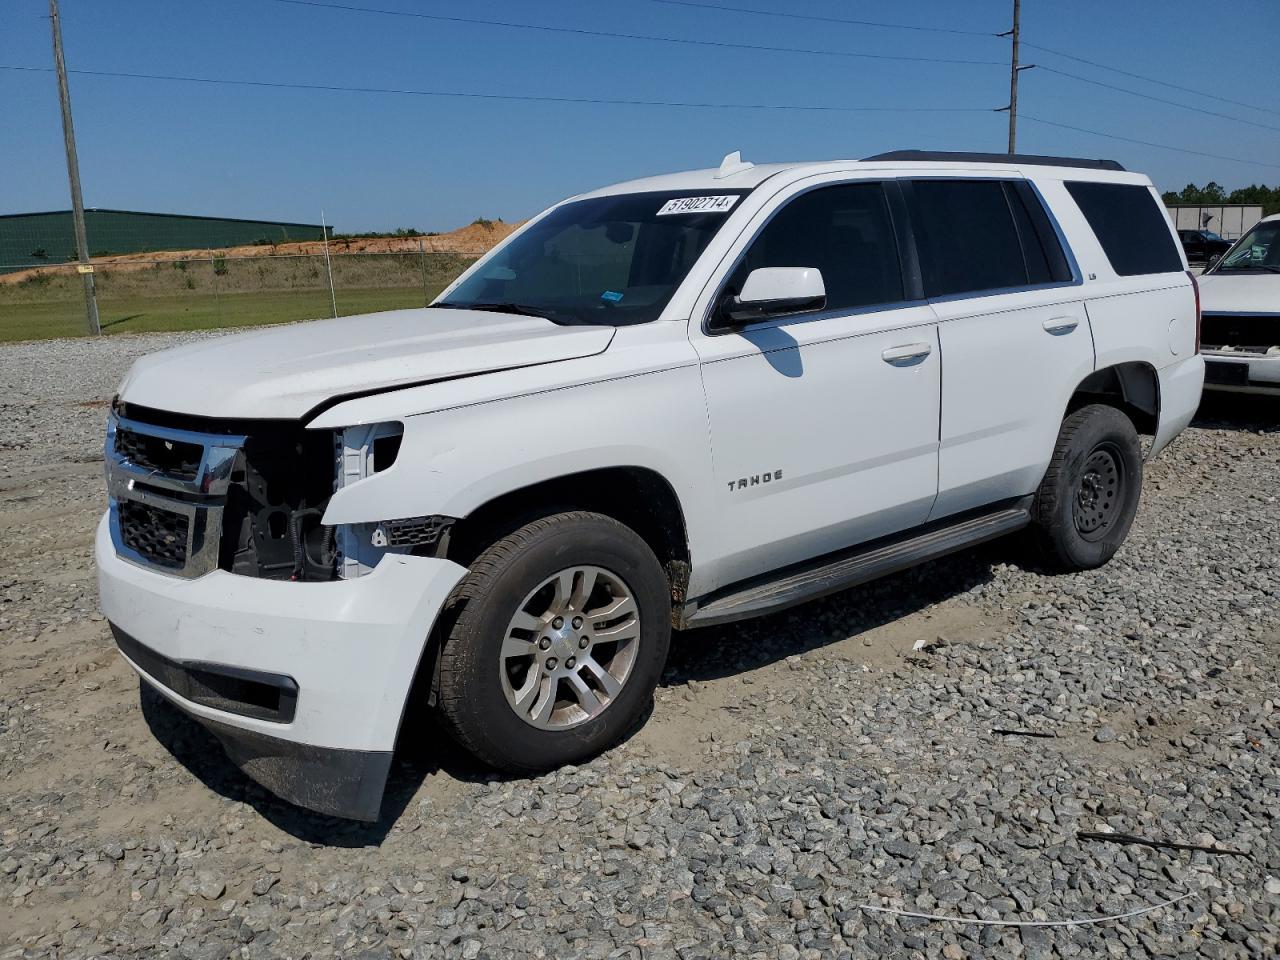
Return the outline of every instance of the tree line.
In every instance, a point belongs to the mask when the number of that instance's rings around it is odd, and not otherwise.
[[[1280,211],[1280,187],[1269,187],[1262,185],[1253,185],[1228,192],[1214,180],[1201,187],[1192,183],[1187,185],[1180,191],[1167,191],[1161,195],[1166,204],[1216,205],[1223,204],[1241,204],[1262,205],[1264,217]]]

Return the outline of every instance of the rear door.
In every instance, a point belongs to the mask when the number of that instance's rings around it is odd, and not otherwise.
[[[943,367],[938,496],[929,518],[936,519],[1035,491],[1048,463],[1070,395],[1094,367],[1094,347],[1077,275],[1034,188],[1024,180],[1008,178],[929,178],[905,183],[926,295],[938,318]]]

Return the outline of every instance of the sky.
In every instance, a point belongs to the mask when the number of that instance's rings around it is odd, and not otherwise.
[[[1008,63],[1011,0],[693,0],[697,4],[893,23],[983,34],[900,29],[749,14],[653,0],[326,0],[340,5],[564,28],[561,32],[373,13],[276,0],[60,0],[68,69],[320,85],[514,96],[878,108],[870,111],[790,110],[556,102],[221,85],[71,74],[70,85],[85,204],[96,207],[312,222],[323,216],[339,231],[457,228],[479,217],[521,219],[568,195],[629,178],[713,165],[733,149],[756,162],[860,157],[900,148],[1004,151],[1007,137]],[[1108,71],[1025,45],[1021,62],[1042,65],[1020,74],[1018,148],[1022,152],[1111,158],[1150,175],[1161,190],[1214,180],[1227,187],[1280,182],[1280,108],[1274,63],[1280,39],[1280,2],[1236,0],[1227,8],[1194,0],[1128,3],[1111,0],[1023,0],[1023,41],[1267,110],[1227,103]],[[70,207],[50,38],[47,0],[0,0],[0,66],[38,67],[45,71],[0,70],[0,214]],[[1233,159],[1216,159],[1110,139],[1034,121],[1030,118]],[[1043,66],[1233,118],[1214,116],[1064,77]],[[602,37],[590,31],[698,40],[691,44]],[[726,44],[797,48],[828,53],[748,50]]]

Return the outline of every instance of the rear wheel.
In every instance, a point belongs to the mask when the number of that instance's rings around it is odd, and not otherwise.
[[[1069,571],[1095,568],[1107,562],[1125,540],[1135,517],[1141,489],[1142,459],[1137,433],[1129,418],[1111,406],[1093,404],[1076,411],[1063,421],[1050,466],[1035,496],[1032,511],[1032,532],[1043,558],[1052,568]]]
[[[670,599],[667,579],[656,557],[641,538],[624,525],[599,514],[572,511],[530,522],[484,550],[456,589],[451,605],[455,614],[441,653],[439,705],[449,727],[461,744],[488,764],[517,773],[537,772],[590,757],[623,738],[643,716],[664,665],[670,638]]]

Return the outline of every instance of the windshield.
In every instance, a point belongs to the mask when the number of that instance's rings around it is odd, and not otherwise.
[[[626,194],[565,203],[517,236],[435,306],[498,311],[546,317],[556,323],[622,325],[656,320],[684,277],[746,191],[739,190],[710,195],[691,191]]]
[[[1213,273],[1255,271],[1280,273],[1280,221],[1273,220],[1258,224],[1243,237],[1219,262]]]

